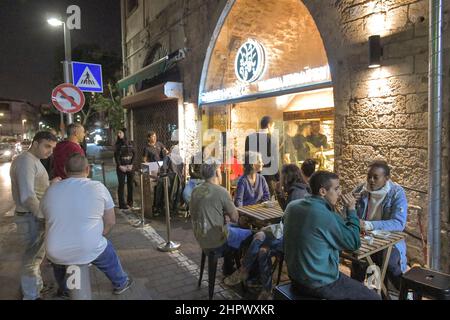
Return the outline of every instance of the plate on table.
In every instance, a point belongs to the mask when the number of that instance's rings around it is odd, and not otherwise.
[[[390,237],[391,233],[392,232],[381,230],[373,230],[371,233],[374,237],[384,239],[388,239]]]

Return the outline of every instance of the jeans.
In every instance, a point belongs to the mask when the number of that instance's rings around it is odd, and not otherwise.
[[[400,259],[400,254],[397,248],[393,247],[391,253],[387,266],[386,275],[391,282],[398,291],[400,288],[401,275],[402,275]],[[359,263],[353,262],[352,264],[351,277],[356,280],[362,282],[364,281],[366,272],[367,265],[363,265]],[[371,256],[373,262],[381,268],[384,256],[384,252],[380,251]]]
[[[125,208],[127,204],[132,207],[133,205],[133,184],[134,172],[132,171],[123,173],[120,169],[117,169],[118,185],[118,195],[119,207],[121,208]],[[127,190],[127,203],[125,203],[124,198],[124,194],[125,180],[126,178]]]
[[[128,275],[124,271],[121,265],[119,258],[116,253],[114,248],[109,240],[107,240],[107,246],[103,252],[92,262],[99,270],[103,272],[112,283],[114,288],[117,289],[123,288],[126,284],[128,279]],[[59,287],[59,293],[63,293],[67,290],[66,281],[66,272],[67,266],[63,265],[53,264],[54,275]]]
[[[26,213],[21,215],[16,216],[16,221],[18,233],[21,234],[23,241],[23,245],[26,249],[23,258],[21,273],[21,288],[23,296],[23,300],[34,300],[40,297],[40,292],[43,287],[43,283],[41,275],[40,266],[45,256],[44,236],[45,230],[45,226],[43,221],[39,221],[32,213]]]
[[[293,289],[300,294],[329,300],[381,300],[381,297],[374,291],[366,287],[361,283],[347,276],[340,272],[338,280],[325,286],[318,288],[311,288],[304,286],[293,280],[292,281]]]
[[[277,239],[262,232],[258,232],[254,237],[243,259],[242,264],[245,270],[248,272],[252,269],[254,262],[258,260],[259,275],[261,283],[265,291],[271,291],[272,287],[272,262],[271,258],[275,255],[283,252],[283,238]],[[262,247],[266,247],[263,250]]]

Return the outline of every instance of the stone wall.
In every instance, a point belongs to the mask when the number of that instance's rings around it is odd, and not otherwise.
[[[364,179],[367,164],[375,158],[385,159],[393,166],[392,178],[402,185],[416,190],[406,190],[410,204],[420,206],[421,210],[410,210],[407,229],[420,237],[418,217],[422,217],[421,221],[426,237],[427,223],[427,126],[428,4],[428,0],[303,0],[310,12],[322,37],[332,74],[336,112],[335,140],[336,170],[342,178],[345,187],[350,187]],[[184,82],[185,101],[195,103],[198,98],[199,85],[208,48],[223,9],[234,1],[218,0],[173,0],[154,17],[146,19],[146,26],[141,32],[148,51],[157,41],[172,51],[184,46],[190,50],[186,59],[179,64]],[[444,1],[445,6],[444,43],[444,131],[443,167],[442,222],[442,263],[446,272],[450,272],[449,249],[449,204],[448,157],[449,85],[450,61],[449,57],[450,35],[448,28],[450,1]],[[381,69],[368,69],[368,36],[380,33],[384,52]],[[423,262],[421,242],[413,237],[408,237],[408,254],[411,261]],[[128,61],[132,72],[145,58],[145,49]],[[261,5],[272,0],[256,1]],[[137,48],[142,43],[136,42],[133,46]],[[150,5],[151,1],[140,0]]]

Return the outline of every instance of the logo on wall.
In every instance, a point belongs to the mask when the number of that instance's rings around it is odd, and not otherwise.
[[[264,71],[265,65],[265,54],[264,49],[261,44],[254,40],[249,39],[240,47],[237,53],[235,61],[235,73],[238,79],[243,82],[250,83],[258,80]]]

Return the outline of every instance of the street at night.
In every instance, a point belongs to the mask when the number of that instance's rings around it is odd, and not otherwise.
[[[288,300],[379,300],[450,300],[450,218],[449,214],[450,80],[450,0],[74,0],[4,0],[0,2],[1,39],[0,56],[0,300],[112,300],[171,301],[159,306],[170,318],[263,315],[279,318],[292,310]],[[211,300],[220,300],[222,309],[213,309]]]

